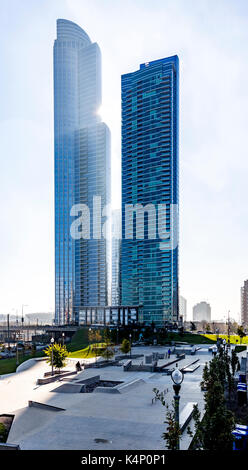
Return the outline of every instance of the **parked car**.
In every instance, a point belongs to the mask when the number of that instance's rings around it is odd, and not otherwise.
[[[0,358],[3,359],[15,357],[15,354],[11,352],[1,352],[0,354]]]

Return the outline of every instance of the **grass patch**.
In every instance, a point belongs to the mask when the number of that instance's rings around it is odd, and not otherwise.
[[[75,334],[72,337],[72,339],[70,343],[68,344],[66,344],[67,350],[72,353],[77,351],[81,351],[86,348],[89,344],[88,337],[88,328],[82,328],[78,330],[77,330]],[[72,357],[74,356],[69,356]]]
[[[247,349],[246,346],[238,345],[236,345],[235,348],[235,352],[238,353],[239,353],[246,350]]]
[[[171,341],[180,342],[184,342],[190,344],[211,344],[215,343],[216,340],[202,335],[194,334],[189,332],[185,333],[183,333],[183,335],[176,333],[169,332],[168,335],[168,340]],[[166,340],[167,342],[167,337]]]
[[[80,350],[79,350],[69,353],[69,358],[90,358],[99,357],[104,350],[105,348],[105,343],[98,343],[93,345],[92,345]]]
[[[14,358],[5,359],[1,359],[0,362],[0,375],[3,375],[12,373],[16,372],[16,367],[17,369],[16,362],[16,357],[12,357]],[[19,357],[19,365],[34,357],[43,357],[44,355],[43,351],[38,351],[35,355],[35,356],[30,355],[26,355],[23,357]]]
[[[240,342],[240,337],[237,335],[230,335],[230,343],[233,344],[247,345],[248,343],[248,336],[243,337]],[[228,335],[222,334],[217,335],[215,334],[204,334],[206,335],[201,335],[212,340],[217,341],[217,339],[218,337],[224,339],[226,339],[226,342],[228,342]],[[238,344],[237,342],[238,340]]]

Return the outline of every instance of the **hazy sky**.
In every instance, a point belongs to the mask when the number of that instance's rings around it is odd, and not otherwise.
[[[212,307],[212,318],[223,318],[231,309],[231,316],[237,318],[240,311],[240,287],[244,279],[248,278],[248,152],[247,148],[248,4],[246,0],[33,0],[0,0],[1,33],[0,48],[1,63],[0,86],[0,187],[1,221],[0,246],[0,313],[20,313],[22,304],[27,304],[26,312],[52,311],[54,304],[53,146],[53,42],[56,36],[56,18],[64,18],[77,22],[101,48],[103,68],[103,99],[102,116],[112,131],[112,188],[114,207],[120,206],[120,78],[121,74],[136,70],[140,63],[178,54],[180,62],[180,292],[188,301],[188,317],[192,315],[192,307],[197,301],[208,300]]]

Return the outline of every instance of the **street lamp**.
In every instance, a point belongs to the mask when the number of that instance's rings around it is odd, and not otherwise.
[[[26,304],[22,304],[22,319],[21,317],[22,324],[22,328],[24,324],[24,311],[23,313],[24,307],[25,307],[29,306]]]
[[[215,357],[217,353],[217,349],[218,350],[216,345],[214,345],[212,349],[212,350],[214,357]]]
[[[117,347],[119,343],[119,327],[117,327]]]
[[[89,352],[91,349],[91,334],[92,328],[89,328],[89,334],[90,332],[89,337]]]
[[[63,345],[64,347],[65,334],[66,333],[62,332],[62,337]]]
[[[52,371],[51,375],[53,376],[54,375],[53,368],[53,351],[54,339],[52,336],[51,340],[52,354]]]
[[[182,381],[183,383],[184,376],[183,374],[178,367],[178,364],[176,364],[176,369],[172,372],[171,376],[172,380],[174,383],[173,388],[175,392],[174,398],[175,406],[175,419],[178,424],[178,429],[180,425],[179,420],[179,404],[180,396],[179,394],[180,390]],[[178,435],[177,446],[178,451],[180,447],[180,445],[179,436]]]
[[[156,339],[156,335],[157,331],[155,327],[154,330],[154,336],[153,343],[155,346],[157,342]]]
[[[16,334],[16,366],[20,365],[19,364],[18,347],[18,342],[19,336],[20,335]]]
[[[130,342],[130,357],[131,359],[131,355],[132,341],[132,335],[130,332],[129,336]]]

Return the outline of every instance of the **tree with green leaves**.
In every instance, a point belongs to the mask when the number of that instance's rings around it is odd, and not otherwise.
[[[101,356],[108,361],[114,356],[114,348],[112,347],[112,343],[111,332],[109,328],[106,328],[103,333],[104,343],[104,348],[102,352],[101,351]]]
[[[230,357],[228,360],[227,353],[222,351],[219,355],[212,359],[208,367],[205,365],[202,383],[204,387],[205,412],[202,420],[200,420],[199,408],[195,408],[193,415],[195,423],[196,434],[194,440],[194,448],[206,450],[231,450],[233,441],[232,432],[235,426],[234,414],[226,408],[224,392],[225,390],[225,384],[230,388],[232,383],[230,371]]]
[[[100,330],[97,330],[89,328],[88,333],[88,339],[91,346],[92,343],[96,343],[101,342],[102,338],[102,336]]]
[[[108,327],[104,329],[103,334],[103,338],[105,343],[110,342],[111,342],[112,338],[111,333],[111,331]]]
[[[206,331],[209,331],[210,329],[210,324],[208,323],[206,323],[205,328]]]
[[[52,366],[52,365],[57,369],[59,370],[65,367],[66,363],[66,359],[68,356],[68,352],[66,346],[63,346],[59,344],[55,343],[55,344],[51,345],[46,349],[44,351],[47,356],[48,356],[47,363]]]
[[[36,355],[36,345],[34,344],[32,344],[31,355],[33,357],[37,356]],[[17,346],[18,348],[18,345]]]
[[[238,367],[239,361],[237,354],[235,350],[232,350],[231,357],[231,361],[232,375],[234,376],[236,371]]]
[[[106,345],[105,349],[102,351],[101,356],[108,361],[114,356],[114,350],[110,342],[107,342]]]
[[[120,349],[123,354],[127,354],[131,349],[131,345],[129,340],[125,339],[123,339]]]
[[[192,331],[196,331],[196,326],[194,322],[190,322],[190,330]]]
[[[102,339],[102,335],[100,330],[96,330],[91,328],[89,328],[88,333],[89,347],[89,351],[93,352],[96,356],[97,358],[99,352],[99,348],[98,343],[100,343]]]
[[[203,369],[202,380],[200,384],[201,388],[201,390],[206,390],[209,379],[209,370],[208,363],[205,363],[205,365]]]
[[[240,339],[240,344],[242,343],[243,337],[247,336],[246,335],[244,331],[244,329],[242,325],[240,325],[239,327],[238,325],[237,332],[237,333]]]
[[[5,443],[7,439],[8,435],[8,432],[6,426],[2,423],[0,423],[0,442]]]
[[[166,412],[164,424],[166,424],[166,431],[162,434],[162,438],[166,441],[166,448],[169,450],[178,450],[178,443],[180,440],[182,432],[179,424],[176,419],[175,406],[174,401],[172,404],[172,408],[170,408],[168,404],[166,404],[163,393],[158,390],[159,389],[154,388],[153,390],[156,399],[160,401],[162,405],[166,407]]]

